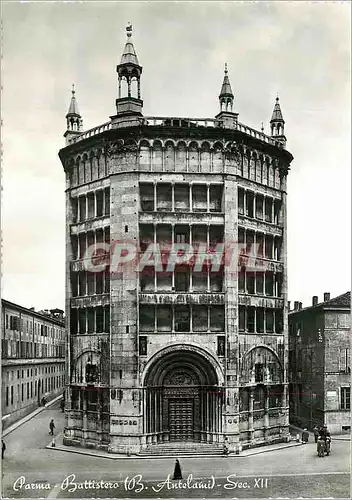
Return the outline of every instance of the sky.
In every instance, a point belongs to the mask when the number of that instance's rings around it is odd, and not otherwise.
[[[322,301],[324,291],[336,296],[350,290],[351,233],[350,57],[350,2],[225,2],[17,3],[3,3],[2,116],[3,169],[2,174],[2,298],[36,309],[64,308],[65,288],[65,179],[58,152],[64,145],[65,119],[70,99],[71,84],[75,82],[77,99],[86,130],[105,122],[114,114],[117,91],[116,71],[126,39],[125,28],[129,21],[133,26],[133,42],[143,71],[141,85],[145,116],[215,117],[219,110],[218,95],[222,84],[224,63],[228,63],[229,75],[235,98],[234,111],[239,112],[239,121],[260,131],[261,121],[269,134],[269,123],[277,92],[286,124],[287,148],[294,157],[288,177],[288,267],[289,301],[299,300],[308,307],[314,294]]]

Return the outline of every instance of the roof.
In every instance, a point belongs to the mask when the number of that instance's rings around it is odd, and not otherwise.
[[[323,303],[322,305],[327,306],[337,306],[350,307],[351,305],[351,292],[349,291]]]
[[[132,64],[139,65],[138,59],[132,42],[129,39],[126,43],[121,59],[120,64]]]
[[[58,318],[50,315],[44,314],[41,312],[33,310],[35,309],[30,309],[15,303],[9,301],[4,299],[1,299],[1,308],[5,307],[11,309],[18,310],[19,312],[23,312],[26,314],[34,316],[46,321],[50,322],[55,323],[61,326],[65,326],[65,318],[61,319]]]
[[[279,102],[279,96],[278,98],[277,96],[276,101],[272,115],[271,120],[271,122],[275,121],[279,121],[284,122],[282,114],[281,109]]]
[[[75,96],[75,92],[76,91],[72,90],[72,95],[71,100],[68,111],[67,115],[73,115],[80,116],[80,114],[78,109],[78,105]]]
[[[231,87],[231,86],[228,75],[227,65],[225,65],[225,72],[222,86],[221,91],[219,97],[225,97],[229,96],[233,97],[233,93]]]
[[[351,308],[351,291],[346,292],[325,302],[321,302],[314,306],[312,305],[301,309],[288,311],[290,315],[300,313],[309,309],[319,309],[319,310],[331,307],[337,308],[341,307],[342,308]]]

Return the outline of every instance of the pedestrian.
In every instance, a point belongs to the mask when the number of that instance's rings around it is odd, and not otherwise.
[[[317,441],[317,447],[318,457],[324,457],[324,449],[325,447],[323,438],[320,435]]]
[[[223,453],[225,457],[227,457],[229,453],[228,446],[226,442],[225,442],[223,446]]]
[[[53,418],[50,422],[49,426],[50,430],[50,434],[53,435],[54,435],[54,432],[55,426]]]
[[[319,435],[319,429],[317,425],[315,425],[313,429],[314,436],[315,442],[316,443],[317,443]]]
[[[6,448],[6,446],[3,440],[2,441],[2,459],[4,459],[4,455]]]
[[[302,443],[304,444],[308,443],[309,438],[309,434],[307,430],[307,428],[305,428],[302,433]]]
[[[65,404],[64,400],[62,399],[60,403],[60,407],[62,412],[64,412]]]
[[[174,469],[173,480],[182,479],[182,473],[179,461],[177,458],[176,460]]]

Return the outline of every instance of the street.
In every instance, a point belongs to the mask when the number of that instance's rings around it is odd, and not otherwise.
[[[55,433],[59,443],[64,424],[64,416],[57,403],[43,411],[5,437],[7,449],[2,463],[3,485],[2,497],[9,498],[175,498],[211,498],[350,498],[350,441],[333,440],[331,457],[317,458],[315,443],[245,457],[213,458],[180,458],[183,481],[172,481],[175,459],[137,459],[133,458],[116,460],[89,456],[46,448],[52,439],[49,433],[49,422],[53,418],[56,426]]]

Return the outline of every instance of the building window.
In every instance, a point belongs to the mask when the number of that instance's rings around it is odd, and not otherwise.
[[[5,405],[8,406],[9,404],[9,389],[10,388],[6,387],[6,400]]]
[[[11,387],[11,405],[13,405],[14,401],[14,389],[12,385]]]
[[[178,332],[189,332],[190,330],[190,311],[188,306],[176,306],[175,309],[175,331]]]
[[[147,337],[145,336],[140,336],[139,339],[139,355],[147,355]]]
[[[351,388],[349,387],[342,387],[341,390],[341,410],[351,410],[350,399]]]
[[[220,356],[225,356],[225,336],[218,336],[217,339],[217,355]]]
[[[255,381],[256,383],[260,383],[264,381],[264,365],[260,363],[256,363],[255,366]]]

